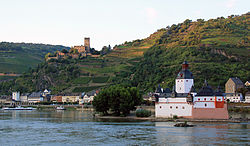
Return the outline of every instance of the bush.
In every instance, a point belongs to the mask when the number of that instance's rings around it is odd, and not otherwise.
[[[147,117],[151,116],[151,111],[143,109],[140,109],[136,110],[136,116],[139,117]]]
[[[177,115],[173,115],[173,119],[178,119],[178,116]]]

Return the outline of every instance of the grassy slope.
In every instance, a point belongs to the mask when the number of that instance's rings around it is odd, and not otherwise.
[[[70,49],[68,47],[53,45],[36,44],[26,43],[13,43],[1,42],[0,45],[0,74],[1,72],[8,73],[22,73],[26,71],[30,68],[34,68],[35,67],[44,60],[44,55],[48,53],[49,52],[53,52],[57,50],[68,49]]]

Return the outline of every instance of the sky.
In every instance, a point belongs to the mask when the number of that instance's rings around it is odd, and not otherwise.
[[[68,46],[84,45],[84,37],[90,37],[91,47],[100,50],[103,46],[121,44],[127,41],[145,38],[159,29],[164,28],[169,25],[180,23],[187,19],[190,19],[194,21],[200,18],[207,20],[213,18],[222,17],[220,16],[226,17],[233,14],[236,15],[240,15],[249,12],[250,4],[250,0],[0,0],[0,41],[13,42],[39,43]]]

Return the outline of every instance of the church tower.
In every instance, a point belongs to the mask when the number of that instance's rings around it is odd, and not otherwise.
[[[192,73],[188,70],[188,66],[189,66],[187,61],[184,61],[182,65],[182,69],[178,74],[176,80],[175,87],[176,93],[189,93],[191,89],[194,84],[194,81]]]

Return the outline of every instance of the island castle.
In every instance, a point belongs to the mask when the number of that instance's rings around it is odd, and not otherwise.
[[[225,101],[225,97],[224,96],[219,88],[215,91],[210,87],[206,80],[201,90],[197,92],[195,91],[194,86],[194,78],[192,73],[188,69],[189,64],[185,61],[182,65],[182,70],[178,73],[175,84],[171,94],[171,90],[162,91],[160,87],[156,92],[155,115],[156,117],[171,118],[175,116],[178,117],[197,119],[228,119],[229,117],[227,109],[227,105]]]

